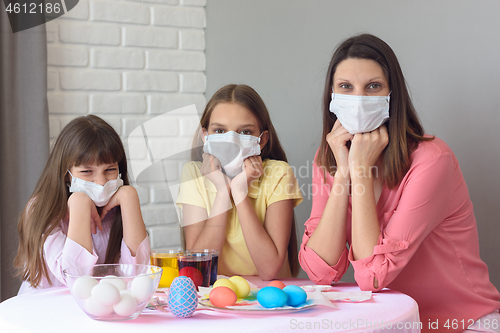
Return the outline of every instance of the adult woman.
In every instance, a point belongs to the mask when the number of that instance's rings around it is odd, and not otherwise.
[[[334,53],[327,74],[323,99],[324,122],[322,143],[315,157],[313,181],[315,190],[311,215],[307,222],[299,256],[300,265],[316,283],[329,283],[340,280],[350,261],[354,266],[355,278],[361,289],[378,291],[385,287],[403,292],[413,297],[419,305],[423,331],[431,330],[430,324],[438,321],[439,329],[449,331],[463,331],[477,323],[480,318],[493,312],[497,328],[500,324],[498,312],[500,295],[489,281],[487,266],[480,260],[476,222],[466,185],[456,159],[449,147],[440,139],[425,135],[410,99],[401,69],[394,53],[387,44],[375,36],[364,34],[345,40]]]

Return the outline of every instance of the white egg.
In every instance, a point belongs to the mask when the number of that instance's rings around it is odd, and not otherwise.
[[[120,295],[126,294],[131,295],[132,295],[131,291],[129,290],[120,290]]]
[[[109,315],[113,312],[113,307],[111,306],[106,306],[98,302],[94,297],[91,297],[86,300],[85,308],[87,313],[88,313],[97,317],[101,317]]]
[[[91,291],[94,286],[98,284],[97,280],[93,278],[90,276],[84,276],[79,278],[73,283],[72,290],[72,294],[77,298],[82,299],[86,299],[90,297],[91,295]]]
[[[138,303],[141,303],[149,300],[153,291],[153,280],[148,276],[138,276],[132,281],[131,288],[132,295],[136,299]]]
[[[120,293],[118,289],[112,284],[108,283],[100,283],[93,287],[91,291],[92,296],[96,301],[105,306],[112,306],[118,303],[120,299]]]
[[[136,310],[137,308],[137,303],[135,298],[131,295],[127,293],[126,293],[121,294],[121,295],[119,303],[115,304],[113,308],[116,313],[117,314],[121,316],[129,316],[133,314]]]
[[[124,280],[112,275],[108,276],[104,277],[106,278],[101,279],[99,283],[109,283],[114,285],[119,290],[125,290],[127,287],[127,285],[125,281]]]

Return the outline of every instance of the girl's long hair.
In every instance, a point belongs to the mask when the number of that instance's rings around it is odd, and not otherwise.
[[[349,58],[374,60],[381,66],[389,82],[391,92],[389,113],[390,117],[386,124],[390,141],[384,151],[384,158],[383,175],[388,188],[392,188],[399,184],[410,167],[410,156],[420,142],[433,140],[435,137],[425,137],[423,129],[409,95],[403,73],[396,56],[391,48],[379,38],[369,34],[361,34],[347,39],[339,45],[334,53],[328,68],[324,89],[322,104],[323,112],[323,130],[322,139],[316,162],[324,171],[334,175],[336,170],[336,163],[333,153],[326,140],[326,136],[331,130],[337,118],[334,113],[330,112],[329,107],[333,85],[333,77],[339,63]]]
[[[99,117],[92,115],[87,115],[73,120],[62,130],[54,145],[42,174],[18,222],[18,231],[20,239],[17,256],[14,261],[19,276],[36,288],[44,276],[52,284],[44,256],[44,243],[49,235],[67,214],[67,202],[70,194],[68,185],[70,181],[68,170],[74,166],[94,164],[111,164],[117,162],[124,184],[129,184],[125,151],[119,136],[111,126]],[[121,243],[123,236],[123,228],[120,207],[115,207],[116,213],[111,230],[104,263],[115,263],[119,260]]]
[[[215,93],[207,104],[202,115],[200,122],[200,129],[195,135],[193,142],[193,147],[191,157],[193,161],[202,161],[203,145],[203,141],[201,135],[201,128],[208,129],[211,115],[216,105],[220,103],[236,103],[243,106],[254,114],[259,123],[259,129],[261,133],[267,130],[269,134],[269,140],[262,150],[261,155],[262,160],[271,159],[288,162],[285,152],[281,145],[266,106],[259,94],[252,88],[246,85],[229,84],[221,88]],[[288,246],[288,258],[292,276],[297,276],[299,268],[298,257],[296,224],[294,215],[292,222],[291,234]]]

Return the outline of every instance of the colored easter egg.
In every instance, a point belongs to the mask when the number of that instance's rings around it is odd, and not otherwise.
[[[218,307],[222,307],[231,306],[235,304],[237,300],[237,296],[235,292],[231,289],[227,287],[223,286],[219,286],[217,287],[212,289],[212,290],[209,295],[210,302],[215,306]]]
[[[220,287],[218,286],[223,286],[229,288],[235,292],[236,292],[236,289],[234,284],[229,279],[221,278],[220,278],[213,284],[213,288]]]
[[[164,266],[161,278],[159,285],[162,287],[170,287],[171,283],[172,282],[174,278],[179,276],[179,272],[178,268],[168,267]]]
[[[195,285],[192,280],[188,277],[184,276],[179,276],[174,279],[171,285],[169,290],[168,301],[169,308],[173,315],[179,318],[184,318],[192,316],[196,308],[198,303],[198,299]]]
[[[191,279],[194,283],[196,287],[197,288],[203,284],[203,277],[202,273],[198,269],[194,267],[187,266],[182,268],[179,271],[179,276],[185,276],[191,278]]]
[[[302,305],[307,299],[307,293],[301,288],[297,286],[293,285],[290,285],[283,288],[283,292],[285,292],[287,296],[287,300],[286,304],[290,306],[296,307]]]
[[[249,295],[250,291],[250,286],[247,280],[240,276],[234,276],[229,279],[235,286],[235,291],[238,298],[243,298]]]
[[[257,299],[260,305],[266,308],[272,308],[281,307],[285,305],[287,301],[287,297],[286,293],[282,290],[276,287],[271,286],[267,286],[258,291],[257,295]]]
[[[276,287],[280,289],[283,289],[286,285],[282,282],[278,280],[275,280],[271,281],[268,285],[268,286],[272,286]]]

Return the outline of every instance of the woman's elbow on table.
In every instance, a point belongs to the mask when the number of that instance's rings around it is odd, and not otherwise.
[[[342,276],[342,275],[335,271],[329,266],[325,263],[324,265],[319,265],[314,261],[308,261],[307,256],[302,253],[299,253],[299,263],[302,268],[306,273],[311,281],[317,285],[330,285],[335,282],[338,282]]]
[[[362,291],[366,291],[377,292],[385,288],[384,284],[379,283],[379,279],[374,275],[370,277],[365,277],[361,278],[357,277],[355,272],[355,280],[359,287]]]

